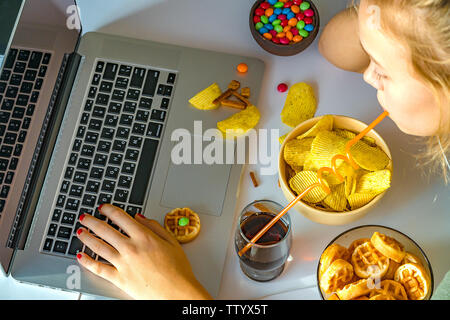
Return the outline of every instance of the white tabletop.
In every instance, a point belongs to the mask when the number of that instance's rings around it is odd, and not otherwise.
[[[317,115],[330,114],[348,115],[367,123],[373,121],[382,111],[376,99],[376,91],[364,82],[361,75],[338,70],[323,59],[317,49],[317,41],[303,53],[292,57],[279,57],[268,54],[259,47],[252,38],[248,26],[248,14],[253,0],[127,0],[126,7],[123,0],[77,0],[81,11],[84,32],[95,31],[174,44],[257,57],[266,62],[266,71],[258,104],[262,117],[259,128],[280,129],[282,135],[290,129],[281,123],[280,115],[286,95],[277,92],[276,87],[281,81],[291,85],[298,82],[308,82],[315,90],[319,104]],[[421,172],[411,154],[416,154],[419,149],[415,139],[400,132],[388,118],[375,129],[384,137],[390,147],[394,164],[394,175],[392,187],[377,207],[361,220],[346,226],[326,226],[309,221],[299,213],[292,211],[293,241],[290,260],[281,276],[268,283],[260,283],[249,280],[241,272],[231,238],[229,243],[219,299],[319,299],[315,277],[318,259],[325,246],[338,234],[352,227],[367,224],[378,224],[392,227],[409,235],[423,248],[432,264],[436,287],[450,267],[450,257],[447,249],[450,242],[450,202],[449,191],[440,179]],[[257,199],[270,199],[284,205],[288,204],[277,184],[278,176],[260,176],[261,185],[254,189],[248,174],[251,170],[259,172],[259,165],[249,165],[245,170],[235,216],[250,202]],[[10,298],[15,299],[92,299],[93,297],[16,283],[13,279],[0,275],[0,299]],[[315,0],[323,26],[338,12],[346,7],[348,0]]]

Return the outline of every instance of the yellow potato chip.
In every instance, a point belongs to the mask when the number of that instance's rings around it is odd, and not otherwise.
[[[260,119],[260,111],[254,106],[252,105],[224,120],[217,123],[217,128],[224,134],[228,136],[239,136],[245,134],[249,130],[255,127],[258,123]]]
[[[338,166],[337,167],[337,171],[344,179],[349,176],[353,176],[355,173],[354,169],[352,167],[348,162],[342,161],[342,163]],[[339,179],[336,175],[337,174],[325,172],[324,175],[329,185],[336,185],[344,182]],[[331,164],[330,167],[331,169]]]
[[[303,134],[297,137],[297,139],[302,139],[308,137],[315,137],[319,132],[324,131],[331,131],[333,128],[334,119],[332,115],[325,115],[311,128]]]
[[[289,182],[291,189],[297,193],[297,195],[301,193],[306,189],[313,184],[320,182],[317,177],[317,173],[312,171],[301,171],[294,176]],[[322,201],[327,195],[327,194],[320,185],[310,191],[302,200],[312,203],[317,203]]]
[[[372,147],[376,147],[377,146],[376,141],[374,138],[368,136],[364,136],[361,140],[362,141],[368,144],[368,145]]]
[[[338,129],[333,130],[336,134],[344,138],[350,139],[348,140],[355,138],[357,134],[351,131],[343,129],[338,128]]]
[[[356,179],[355,175],[350,175],[345,178],[345,183],[344,181],[345,187],[345,196],[347,197],[352,193],[353,189],[354,181],[355,183],[355,191],[356,189]]]
[[[381,171],[370,172],[365,174],[361,176],[357,182],[355,193],[359,193],[380,194],[386,190],[390,187],[391,179],[391,170],[379,170]]]
[[[306,120],[313,118],[316,112],[317,106],[317,102],[312,87],[305,83],[299,83],[292,85],[288,93],[284,107],[281,114],[281,118],[282,122],[291,127],[294,127]]]
[[[290,133],[288,133],[284,135],[279,137],[279,143],[282,144],[284,143],[284,141],[289,134]]]
[[[301,167],[303,166],[306,158],[310,151],[313,138],[307,138],[302,140],[294,139],[287,142],[284,148],[284,158],[287,163],[292,166]]]
[[[351,147],[350,152],[355,162],[362,168],[371,171],[376,171],[381,170],[386,168],[390,161],[390,159],[382,149],[378,147],[372,147],[362,141],[358,141],[356,144]]]
[[[362,207],[367,204],[371,201],[377,196],[376,194],[360,193],[353,193],[347,197],[347,199],[350,205],[352,211],[353,210],[354,210]]]
[[[345,193],[345,185],[346,184],[342,183],[334,186],[331,186],[331,194],[328,195],[323,201],[325,204],[331,208],[336,211],[343,211],[346,209],[347,203],[347,199]]]
[[[213,102],[215,99],[219,97],[222,93],[220,87],[216,84],[218,83],[213,83],[212,85],[200,92],[189,100],[189,103],[196,108],[202,110],[211,110],[216,109],[219,105],[219,103],[215,104]]]
[[[314,166],[318,168],[325,167],[331,167],[331,161],[334,156],[341,154],[345,154],[345,147],[347,143],[348,139],[346,139],[337,135],[331,131],[320,131],[314,139],[311,148],[311,160]],[[338,167],[344,160],[339,159],[335,162]]]

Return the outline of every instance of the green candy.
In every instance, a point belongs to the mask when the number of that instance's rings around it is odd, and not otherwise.
[[[283,31],[283,27],[280,25],[276,25],[274,28],[274,29],[277,33],[281,33]]]
[[[261,22],[259,22],[255,24],[255,28],[257,31],[263,27],[265,25]]]
[[[303,11],[304,11],[310,8],[310,3],[306,2],[302,2],[300,5],[300,9]]]
[[[300,20],[297,24],[296,26],[298,30],[300,30],[305,29],[303,28],[307,25],[306,24],[303,20]]]
[[[180,226],[185,226],[189,224],[189,219],[186,217],[181,217],[183,218],[179,219],[178,224]]]
[[[273,21],[272,24],[275,28],[276,25],[280,25],[281,24],[281,20],[279,19],[277,19]]]
[[[261,18],[260,18],[262,23],[266,24],[269,23],[269,20],[267,16],[261,16]]]
[[[278,2],[274,4],[275,9],[276,8],[280,8],[284,7],[284,3],[282,2]]]
[[[301,29],[303,30],[299,30],[299,35],[300,35],[304,38],[305,38],[309,36],[309,32],[305,30]]]

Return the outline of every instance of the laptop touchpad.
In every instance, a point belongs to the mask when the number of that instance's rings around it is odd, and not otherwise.
[[[161,201],[161,205],[171,208],[184,207],[188,207],[199,213],[217,216],[221,215],[231,169],[232,165],[220,164],[207,165],[205,164],[186,164],[176,165],[171,162]]]

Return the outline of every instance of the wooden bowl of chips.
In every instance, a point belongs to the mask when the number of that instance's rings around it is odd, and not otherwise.
[[[390,186],[392,169],[392,159],[390,151],[385,141],[376,131],[372,129],[361,142],[363,149],[352,152],[352,156],[359,166],[364,165],[361,169],[347,175],[340,171],[348,164],[338,159],[338,170],[345,178],[345,182],[332,182],[338,181],[336,177],[325,177],[334,196],[329,196],[320,188],[314,188],[310,195],[297,203],[294,208],[308,219],[321,224],[332,225],[344,225],[358,220],[374,208],[384,195]],[[316,164],[317,152],[316,146],[326,146],[325,152],[330,148],[330,157],[337,154],[345,154],[334,150],[337,146],[346,146],[345,140],[331,141],[323,143],[318,140],[313,144],[309,142],[311,156],[307,155],[303,163],[299,162],[296,168],[292,163],[292,159],[285,159],[285,149],[307,139],[320,139],[340,137],[344,135],[355,135],[365,129],[368,125],[358,120],[349,117],[336,115],[328,115],[307,120],[296,127],[284,140],[279,157],[279,178],[280,186],[287,200],[291,202],[301,190],[299,184],[304,186],[303,191],[308,186],[318,181],[316,171],[323,166],[331,167],[331,160],[321,159]],[[351,136],[345,137],[350,141]],[[303,158],[300,155],[297,159]],[[357,151],[361,151],[360,156]]]

